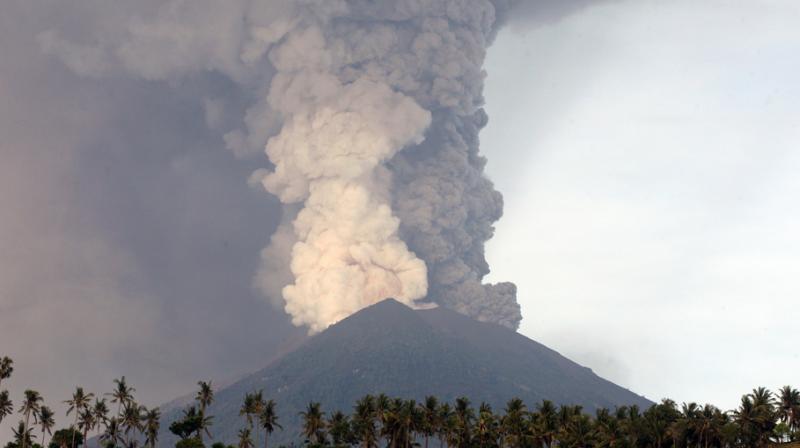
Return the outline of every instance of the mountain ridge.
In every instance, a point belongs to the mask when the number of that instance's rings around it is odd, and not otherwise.
[[[328,415],[337,409],[349,414],[355,401],[364,395],[381,393],[420,401],[427,395],[434,395],[446,402],[465,395],[476,405],[484,401],[500,410],[510,398],[520,397],[530,405],[548,398],[557,404],[581,404],[587,410],[626,404],[650,405],[648,400],[597,376],[591,370],[520,334],[499,325],[479,322],[444,308],[413,310],[394,300],[387,299],[350,316],[307,340],[296,349],[268,363],[265,367],[218,391],[208,413],[215,416],[212,431],[215,441],[234,443],[237,431],[245,425],[244,418],[238,415],[244,394],[263,389],[265,398],[275,399],[280,423],[285,429],[272,435],[271,442],[280,444],[299,441],[300,412],[309,401],[320,402]],[[176,439],[165,428],[181,414],[178,409],[166,411],[159,446],[171,446]]]

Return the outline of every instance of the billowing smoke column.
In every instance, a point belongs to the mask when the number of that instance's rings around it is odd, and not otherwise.
[[[411,306],[433,302],[481,320],[518,328],[521,317],[514,284],[483,285],[482,279],[489,271],[483,249],[502,213],[502,198],[483,174],[485,160],[479,153],[479,132],[488,121],[482,107],[483,61],[499,16],[513,0],[330,0],[191,2],[174,0],[160,6],[149,16],[127,22],[122,36],[107,37],[94,47],[79,47],[51,32],[41,35],[44,48],[62,57],[77,73],[101,75],[118,67],[149,79],[171,79],[207,69],[222,73],[256,96],[244,119],[246,128],[225,134],[226,145],[241,158],[264,150],[274,167],[256,172],[251,179],[285,203],[283,222],[263,252],[256,283],[270,298],[282,297],[294,323],[319,331],[364,307],[391,296]],[[218,26],[198,28],[193,21],[214,20]]]
[[[416,257],[427,263],[428,299],[476,318],[516,328],[521,318],[513,284],[483,285],[480,280],[490,271],[484,257],[483,243],[492,236],[492,223],[502,215],[502,198],[482,174],[485,162],[478,152],[478,132],[486,124],[487,116],[481,109],[484,53],[496,19],[494,5],[488,1],[351,1],[323,8],[310,4],[281,42],[270,50],[269,57],[277,71],[267,101],[287,119],[280,133],[267,143],[267,153],[277,168],[263,179],[264,186],[287,203],[306,201],[292,224],[294,232],[281,231],[278,235],[297,238],[291,250],[293,283],[283,288],[286,308],[296,323],[308,324],[312,330],[320,329],[368,304],[392,295],[409,304],[425,295],[425,269]],[[274,283],[270,269],[264,269],[266,284]],[[275,244],[284,248],[290,246],[276,237]],[[267,260],[278,250],[266,250]]]

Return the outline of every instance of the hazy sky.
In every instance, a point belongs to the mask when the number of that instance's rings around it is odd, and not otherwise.
[[[486,97],[491,120],[482,140],[490,175],[506,198],[505,214],[488,249],[494,279],[511,279],[517,283],[524,316],[521,332],[556,349],[600,373],[652,399],[710,401],[726,408],[735,406],[740,395],[759,385],[774,388],[800,380],[800,346],[798,340],[800,285],[800,69],[800,4],[788,0],[739,2],[717,1],[624,1],[589,8],[557,23],[527,31],[503,32],[489,54]]]
[[[524,315],[521,331],[649,398],[708,401],[730,408],[750,387],[797,383],[800,359],[795,330],[800,315],[795,306],[800,288],[800,204],[800,132],[796,124],[800,116],[800,7],[793,1],[609,1],[581,10],[592,1],[557,2],[539,1],[538,20],[503,31],[489,53],[486,99],[491,121],[482,138],[490,175],[506,198],[505,215],[489,248],[494,280],[517,282]],[[137,80],[125,75],[83,79],[41,50],[40,33],[57,26],[79,42],[97,22],[106,30],[126,22],[134,10],[159,4],[159,0],[111,4],[103,1],[11,0],[0,3],[0,351],[18,361],[9,387],[16,400],[26,386],[40,389],[48,405],[59,407],[77,382],[98,393],[111,387],[111,378],[128,374],[144,404],[153,405],[191,389],[199,378],[228,378],[261,367],[271,355],[304,335],[250,287],[260,252],[281,217],[276,199],[247,187],[245,180],[264,160],[238,160],[225,150],[221,130],[237,126],[250,100],[225,77],[208,71],[169,83]]]

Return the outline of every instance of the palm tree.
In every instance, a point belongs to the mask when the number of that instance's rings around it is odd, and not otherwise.
[[[350,421],[347,415],[340,411],[336,411],[331,416],[327,424],[329,429],[329,433],[331,437],[331,441],[334,447],[350,446],[352,439],[352,434]]]
[[[421,428],[421,415],[417,410],[417,403],[413,400],[407,400],[397,399],[392,403],[391,412],[394,425],[392,433],[393,445],[398,448],[409,448],[416,432]]]
[[[439,427],[438,436],[440,443],[440,448],[445,444],[450,444],[452,435],[456,429],[456,421],[453,414],[451,406],[449,403],[443,403],[439,408]]]
[[[699,412],[697,416],[697,424],[695,428],[698,441],[705,448],[707,448],[712,445],[721,445],[722,433],[722,428],[727,422],[727,416],[719,409],[707,403]]]
[[[527,412],[526,406],[522,400],[518,398],[512,398],[507,404],[505,410],[505,414],[501,421],[503,431],[506,435],[508,445],[513,446],[520,446],[522,443],[523,435],[525,428],[525,416]]]
[[[742,396],[739,408],[733,411],[734,420],[739,428],[739,436],[745,445],[752,446],[756,446],[760,437],[759,431],[760,423],[760,418],[758,412],[750,395]]]
[[[595,432],[592,426],[592,422],[589,416],[580,413],[571,418],[565,429],[562,441],[565,447],[576,448],[584,448],[594,446],[595,442]]]
[[[120,424],[118,419],[115,415],[107,421],[104,433],[101,435],[100,439],[104,442],[113,446],[118,446],[122,440],[120,433]]]
[[[460,397],[455,400],[454,414],[455,414],[458,427],[458,432],[457,437],[459,446],[466,446],[470,444],[471,426],[475,417],[473,409],[471,408],[469,399],[465,397]]]
[[[134,402],[130,401],[124,407],[122,416],[119,424],[124,428],[124,433],[126,437],[126,444],[130,443],[131,438],[129,436],[130,432],[133,431],[134,439],[136,438],[136,433],[142,430],[142,410],[139,405]]]
[[[199,404],[201,413],[203,413],[206,409],[213,401],[214,397],[214,393],[211,385],[211,381],[206,382],[204,381],[199,381],[198,383],[199,389],[196,395],[195,399]]]
[[[201,422],[205,423],[205,415],[207,407],[213,402],[214,394],[211,384],[211,380],[207,382],[203,381],[198,382],[199,389],[196,395],[195,399],[198,403],[200,407]],[[204,425],[201,425],[197,432],[197,436],[201,442],[203,441],[202,435],[203,431],[208,432],[208,428]]]
[[[46,440],[46,435],[48,434],[52,436],[52,429],[55,424],[54,418],[55,414],[49,407],[43,405],[40,407],[38,415],[39,426],[41,427],[42,433],[42,446],[47,446],[45,442]]]
[[[276,428],[282,429],[282,426],[278,423],[278,419],[276,411],[276,405],[275,400],[271,399],[264,402],[258,417],[261,428],[263,428],[265,432],[265,438],[264,447],[268,448],[268,438]]]
[[[238,444],[238,448],[255,448],[251,438],[251,430],[248,428],[244,428],[239,431],[238,436],[239,441]]]
[[[787,385],[780,389],[778,396],[777,412],[780,421],[787,425],[791,432],[796,432],[800,430],[800,391]]]
[[[125,376],[123,376],[119,379],[114,379],[115,389],[112,393],[106,394],[112,397],[111,403],[118,403],[117,417],[121,416],[123,406],[133,400],[133,392],[135,392],[135,388],[128,386]]]
[[[554,403],[548,400],[543,400],[537,409],[537,413],[538,419],[537,424],[541,439],[545,446],[549,448],[553,443],[558,431],[558,424],[557,413]]]
[[[377,431],[375,425],[375,414],[376,410],[375,403],[375,398],[371,395],[367,395],[356,402],[353,420],[353,429],[357,439],[361,441],[363,448],[375,448],[377,445]]]
[[[246,394],[239,412],[239,416],[245,416],[248,424],[248,428],[252,431],[253,425],[253,416],[256,415],[256,410],[257,406],[255,394],[247,393]],[[251,435],[248,433],[248,437]]]
[[[665,398],[661,403],[655,405],[650,408],[643,414],[643,419],[644,431],[656,448],[661,448],[669,440],[671,427],[681,415],[674,401]]]
[[[81,412],[78,422],[78,428],[81,432],[84,444],[88,443],[88,433],[96,427],[98,423],[96,419],[95,415],[90,407],[86,406]]]
[[[495,446],[497,443],[498,433],[497,435],[498,424],[494,414],[490,405],[484,402],[480,405],[475,426],[476,437],[478,446],[484,447],[487,446]]]
[[[387,412],[390,406],[391,401],[387,395],[381,392],[375,399],[375,413],[377,420],[381,427],[379,434],[386,434],[386,423]]]
[[[144,416],[144,430],[146,437],[145,443],[150,448],[154,448],[158,438],[158,434],[160,427],[160,411],[157,407],[146,412]]]
[[[77,387],[71,399],[63,402],[69,405],[67,412],[68,415],[75,410],[75,418],[73,428],[77,428],[78,418],[82,411],[87,408],[93,397],[94,399],[94,394],[90,393],[85,393],[82,387]],[[72,448],[75,448],[75,432],[73,432]]]
[[[24,447],[28,445],[33,445],[32,440],[37,437],[32,434],[32,428],[27,428],[27,424],[23,421],[20,421],[16,429],[12,429],[13,434],[15,439],[15,445],[18,447]]]
[[[106,400],[104,399],[96,399],[93,407],[92,411],[94,415],[95,424],[96,428],[100,429],[101,425],[106,426],[108,422],[108,408],[106,404]]]
[[[765,446],[769,443],[772,432],[775,427],[775,400],[771,392],[762,386],[753,390],[750,395],[756,413],[757,441],[760,446]]]
[[[4,390],[5,391],[0,391],[0,424],[5,417],[13,413],[13,403],[10,399],[9,392]]]
[[[422,432],[425,438],[425,443],[424,448],[429,448],[429,438],[438,432],[439,412],[439,406],[438,399],[434,396],[427,396],[425,399],[424,404],[421,404],[422,420]]]
[[[13,372],[13,361],[9,357],[5,356],[0,360],[0,386],[3,380],[10,378],[10,377]]]
[[[303,434],[310,442],[318,444],[323,444],[325,439],[324,428],[325,424],[324,419],[324,412],[322,412],[320,403],[316,402],[310,402],[305,411],[299,413],[303,420]]]
[[[38,417],[38,414],[40,410],[40,403],[42,399],[41,395],[36,391],[32,390],[27,390],[24,392],[25,398],[18,412],[22,413],[25,417],[24,424],[22,428],[24,434],[30,433],[29,424],[30,417],[33,413],[35,421]],[[26,448],[28,437],[22,437],[22,448]]]

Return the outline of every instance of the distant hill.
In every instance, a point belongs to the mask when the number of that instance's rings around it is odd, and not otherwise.
[[[559,404],[581,404],[588,412],[600,407],[636,404],[644,408],[651,404],[648,400],[597,376],[589,369],[579,365],[538,343],[499,325],[478,322],[444,308],[415,311],[393,300],[386,300],[351,316],[308,340],[297,349],[274,360],[265,368],[218,391],[209,412],[215,417],[212,431],[215,440],[234,444],[237,431],[246,424],[238,412],[245,394],[263,388],[265,398],[273,398],[277,401],[279,421],[285,429],[272,434],[271,445],[300,441],[298,413],[311,401],[320,401],[327,414],[338,409],[350,414],[354,402],[366,394],[384,393],[388,395],[421,400],[427,395],[434,395],[443,400],[453,401],[456,397],[467,396],[476,406],[484,400],[500,411],[511,397],[520,397],[531,406],[545,398]],[[173,446],[175,439],[166,429],[179,412],[165,410],[160,446]]]

